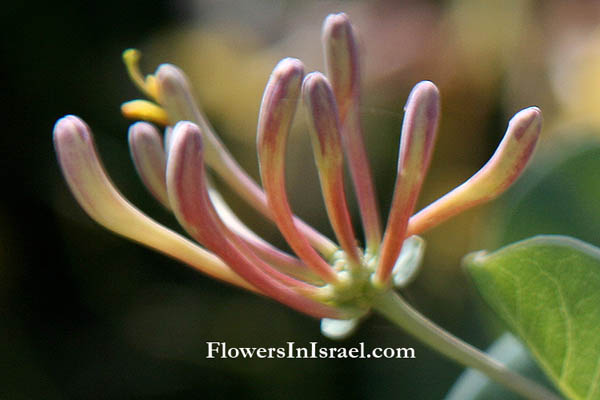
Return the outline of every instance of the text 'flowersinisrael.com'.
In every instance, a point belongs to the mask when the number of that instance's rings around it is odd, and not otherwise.
[[[242,358],[275,359],[342,359],[346,358],[353,359],[405,359],[416,358],[414,348],[408,347],[399,347],[395,348],[391,347],[375,347],[371,349],[366,348],[364,342],[360,342],[356,347],[325,347],[321,346],[316,342],[309,342],[307,346],[299,346],[294,342],[287,342],[284,346],[274,347],[229,347],[226,342],[210,341],[205,344],[207,344],[207,358],[233,359]]]

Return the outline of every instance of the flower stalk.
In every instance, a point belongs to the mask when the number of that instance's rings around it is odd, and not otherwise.
[[[413,308],[396,293],[388,291],[375,298],[373,306],[379,313],[425,344],[458,363],[478,370],[497,382],[528,399],[537,400],[561,400],[558,396],[545,387],[522,376],[513,372],[494,360],[484,353],[454,336],[433,323]]]

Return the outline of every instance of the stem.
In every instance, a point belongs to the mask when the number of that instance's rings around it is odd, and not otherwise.
[[[396,293],[390,290],[375,299],[374,307],[378,312],[403,329],[427,345],[460,364],[479,370],[495,381],[502,384],[511,390],[528,399],[537,400],[560,400],[560,398],[545,387],[522,376],[510,370],[487,355],[474,347],[466,343],[434,324],[413,308]]]

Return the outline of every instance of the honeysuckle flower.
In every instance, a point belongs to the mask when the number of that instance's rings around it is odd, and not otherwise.
[[[427,81],[418,83],[408,97],[401,135],[397,175],[390,213],[383,229],[360,124],[360,65],[356,36],[346,14],[334,14],[325,19],[323,34],[326,74],[314,71],[305,76],[303,62],[292,58],[282,59],[274,69],[264,92],[257,126],[257,144],[262,186],[256,183],[239,165],[225,147],[194,100],[189,82],[181,70],[170,64],[160,65],[155,73],[144,78],[138,68],[139,52],[127,49],[124,58],[130,77],[148,98],[125,103],[121,109],[125,116],[147,122],[137,122],[130,127],[128,141],[135,168],[148,190],[166,209],[170,210],[194,242],[154,221],[128,202],[111,183],[96,152],[90,128],[80,118],[70,115],[59,120],[54,127],[54,141],[59,162],[71,191],[89,216],[108,229],[173,257],[210,276],[269,297],[309,315],[324,319],[323,330],[333,336],[343,336],[355,326],[357,319],[369,311],[376,295],[410,283],[419,265],[424,247],[419,235],[462,211],[497,197],[517,179],[530,159],[541,130],[542,119],[540,109],[532,107],[520,111],[510,121],[505,135],[494,155],[472,178],[414,215],[414,210],[432,155],[440,114],[440,95],[435,85]],[[293,214],[286,193],[285,170],[286,141],[298,105],[304,108],[327,214],[339,245],[321,234]],[[278,227],[294,254],[285,253],[259,237],[240,220],[214,188],[210,174],[216,174],[241,197]],[[349,169],[365,235],[364,240],[357,239],[347,203],[343,178],[344,158]],[[164,136],[149,122],[165,127]]]

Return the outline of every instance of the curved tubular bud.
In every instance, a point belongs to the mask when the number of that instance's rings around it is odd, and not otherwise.
[[[358,45],[353,30],[351,23],[348,17],[345,13],[329,14],[323,23],[322,32],[322,40],[324,48],[324,54],[326,65],[326,71],[333,87],[341,114],[346,115],[352,105],[359,96],[360,88],[360,76],[359,53]]]
[[[164,109],[152,102],[139,99],[126,102],[121,105],[121,111],[124,116],[129,119],[150,121],[162,125],[168,125],[168,116]]]
[[[231,252],[232,247],[239,257],[246,258],[253,264],[269,274],[271,278],[275,278],[291,286],[302,288],[308,291],[316,289],[312,286],[296,280],[276,270],[255,256],[245,243],[221,221],[209,197],[207,179],[204,173],[204,167],[201,134],[198,127],[193,123],[182,121],[175,126],[173,133],[173,144],[170,151],[167,173],[167,182],[170,201],[177,201],[172,205],[175,215],[189,233],[202,243],[206,240],[213,244],[210,248],[218,255]],[[208,237],[205,232],[214,226]],[[235,271],[242,275],[245,271]],[[178,135],[183,137],[177,142]],[[176,142],[178,147],[173,147]]]
[[[181,261],[210,276],[255,291],[255,288],[242,279],[218,258],[183,237],[155,222],[125,200],[113,185],[106,173],[96,152],[91,131],[82,120],[74,116],[66,116],[57,121],[54,128],[54,145],[63,174],[75,198],[91,218],[113,232],[148,246]]]
[[[307,266],[298,259],[278,249],[257,235],[240,220],[221,196],[218,191],[213,188],[211,184],[208,184],[208,193],[211,201],[219,217],[228,228],[236,234],[262,259],[266,262],[284,273],[310,283],[317,283],[319,279]]]
[[[330,222],[341,246],[351,263],[357,268],[360,264],[360,254],[357,246],[353,227],[347,204],[344,188],[343,165],[343,154],[341,144],[338,115],[335,100],[332,89],[324,75],[314,72],[305,77],[302,87],[302,91],[308,124],[323,195]]]
[[[272,220],[273,216],[269,207],[264,193],[256,183],[240,166],[231,155],[217,136],[193,98],[188,81],[184,73],[178,68],[169,64],[163,64],[157,70],[156,77],[160,101],[167,111],[173,123],[183,120],[187,120],[195,123],[199,126],[203,136],[205,147],[205,162],[212,169],[239,195],[253,207],[267,217]],[[323,254],[330,256],[338,249],[336,245],[324,236],[297,218],[295,219],[299,227],[313,245]]]
[[[171,205],[176,218],[193,237],[213,251],[241,276],[267,295],[293,308],[313,316],[320,317],[326,315],[339,314],[336,309],[324,305],[298,292],[303,291],[308,295],[314,287],[279,273],[258,258],[244,245],[242,241],[229,231],[219,219],[209,197],[206,184],[201,134],[197,126],[188,122],[180,122],[175,126],[167,167],[167,186]]]
[[[159,102],[165,109],[172,125],[180,121],[191,121],[197,124],[200,128],[203,135],[205,146],[205,155],[206,163],[218,171],[218,166],[223,163],[222,158],[232,157],[217,136],[213,134],[213,129],[200,109],[197,105],[191,92],[190,86],[186,76],[178,67],[170,64],[163,64],[158,67],[155,75],[158,89]]]
[[[342,141],[357,198],[365,234],[367,251],[373,254],[377,253],[381,238],[381,228],[380,215],[370,166],[366,152],[359,116],[360,98],[360,69],[358,45],[349,19],[345,13],[328,15],[323,25],[322,37],[327,75],[332,85],[338,106],[341,125]]]
[[[282,234],[299,258],[318,274],[325,282],[334,283],[339,281],[334,271],[328,264],[309,244],[306,238],[298,229],[293,218],[287,197],[285,186],[285,154],[287,138],[292,121],[295,113],[303,75],[303,64],[297,59],[285,58],[277,64],[265,89],[262,101],[258,124],[257,142],[260,170],[263,185],[274,220]]]
[[[532,155],[541,131],[542,123],[542,115],[540,109],[536,107],[531,107],[518,112],[510,121],[506,133],[495,153],[487,163],[471,178],[412,217],[408,229],[408,235],[414,235],[425,231],[437,225],[455,215],[465,210],[495,198],[507,189],[521,175]]]
[[[147,188],[161,204],[170,209],[165,179],[166,169],[166,158],[159,132],[150,124],[143,122],[138,122],[129,128],[129,143],[132,156],[137,171]],[[209,195],[220,217],[228,228],[235,232],[265,261],[275,265],[284,272],[311,281],[315,281],[315,277],[300,260],[285,253],[274,247],[255,234],[241,222],[225,202],[216,190],[211,189],[209,184]],[[165,136],[169,136],[173,129],[169,128]],[[169,146],[168,141],[165,137],[166,145]]]
[[[413,211],[425,176],[428,169],[435,140],[438,124],[440,109],[439,93],[437,87],[428,80],[417,84],[410,93],[405,109],[406,114],[403,121],[397,177],[390,211],[382,245],[380,258],[375,281],[385,284],[388,280],[397,259],[401,251],[404,239],[409,236],[406,232],[409,218]]]
[[[133,162],[138,174],[146,187],[155,198],[166,208],[170,208],[166,187],[165,179],[166,167],[166,158],[160,133],[151,124],[144,122],[139,122],[130,126],[128,133],[128,141]]]

